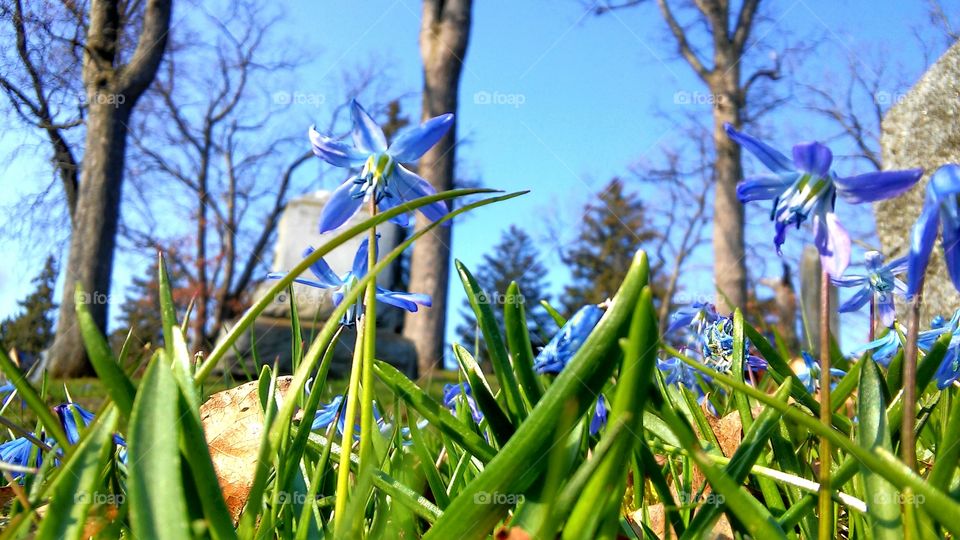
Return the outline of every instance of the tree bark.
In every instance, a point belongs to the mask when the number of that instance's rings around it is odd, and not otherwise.
[[[741,127],[739,80],[739,70],[733,66],[714,81],[710,85],[716,104],[713,111],[715,156],[714,172],[715,180],[713,242],[714,258],[714,272],[717,295],[717,305],[721,312],[732,312],[734,308],[745,306],[747,298],[747,274],[745,262],[744,207],[737,197],[736,186],[743,177],[741,149],[725,132],[724,124],[729,123],[737,129]]]
[[[426,119],[445,113],[457,111],[460,78],[469,37],[472,5],[471,0],[424,0],[420,35],[420,47],[424,70],[422,117]],[[411,258],[409,290],[432,295],[432,308],[405,315],[403,335],[412,340],[417,350],[419,375],[423,376],[442,364],[448,293],[451,244],[451,227],[441,227],[416,241]],[[419,160],[418,172],[440,192],[454,187],[456,129],[456,122],[446,135]],[[426,225],[425,217],[417,215],[418,228]]]
[[[50,349],[45,367],[53,377],[83,376],[92,372],[76,322],[75,299],[86,303],[94,320],[103,332],[106,328],[110,286],[119,217],[126,141],[130,116],[136,102],[152,81],[165,49],[171,14],[171,0],[149,0],[145,6],[141,35],[128,64],[115,66],[122,32],[119,1],[93,0],[90,5],[90,19],[84,58],[83,79],[89,105],[85,145],[63,294],[54,344]],[[74,298],[78,284],[83,290],[83,296]]]

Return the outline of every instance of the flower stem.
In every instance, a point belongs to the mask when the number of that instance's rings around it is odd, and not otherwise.
[[[919,325],[921,301],[921,295],[919,294],[910,300],[910,317],[903,363],[902,383],[903,387],[903,410],[901,430],[901,456],[906,465],[912,469],[916,468],[915,426],[917,393],[916,382],[916,366],[918,353],[917,342],[919,331]],[[921,292],[923,283],[921,282]]]
[[[875,340],[876,320],[876,298],[874,294],[870,299],[869,321],[868,342],[872,342]]]
[[[826,428],[832,429],[832,406],[830,397],[831,385],[830,371],[831,367],[830,348],[830,280],[827,272],[823,271],[821,277],[820,344],[820,419]],[[821,437],[819,455],[820,460],[819,471],[819,538],[833,538],[833,507],[831,481],[831,451],[830,444],[827,438]]]
[[[341,442],[342,449],[339,461],[336,489],[334,524],[336,530],[345,525],[342,521],[347,505],[347,495],[349,488],[350,464],[351,449],[353,440],[356,415],[357,395],[360,380],[362,343],[362,332],[361,328],[364,324],[363,316],[358,320],[357,339],[355,344],[350,376],[347,391],[344,396],[345,401],[344,426]]]
[[[370,281],[365,292],[364,305],[363,348],[361,385],[362,392],[361,401],[361,434],[358,471],[363,471],[364,467],[372,463],[372,439],[375,435],[373,413],[373,367],[376,351],[376,279]],[[369,231],[368,250],[368,272],[375,267],[377,262],[378,246],[376,227],[372,227]],[[376,216],[377,211],[375,198],[371,196],[369,206],[370,217]],[[361,338],[358,333],[358,347]]]

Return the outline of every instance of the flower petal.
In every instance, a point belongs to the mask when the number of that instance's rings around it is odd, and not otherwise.
[[[762,200],[771,200],[780,196],[791,184],[793,180],[792,175],[786,176],[767,174],[747,178],[737,184],[737,196],[741,203]]]
[[[873,296],[873,290],[869,287],[864,287],[859,290],[850,298],[845,302],[839,306],[838,311],[845,313],[859,310],[870,301]]]
[[[397,206],[406,207],[406,202],[396,195],[386,192],[386,196],[384,196],[378,204],[378,207],[381,212],[387,211]],[[389,221],[396,224],[401,227],[408,227],[410,223],[410,216],[409,212],[404,212],[390,219]]]
[[[923,209],[917,221],[911,230],[910,237],[910,251],[908,255],[908,262],[907,295],[911,298],[919,292],[936,238],[939,227],[940,218],[939,207],[928,200]]]
[[[336,229],[352,217],[360,207],[363,201],[362,192],[362,184],[355,183],[356,177],[351,177],[338,187],[331,195],[323,209],[320,222],[320,234]]]
[[[793,160],[795,167],[799,170],[810,173],[819,177],[824,177],[828,176],[832,160],[832,153],[828,147],[818,142],[810,142],[797,144],[793,148]]]
[[[312,125],[308,132],[314,154],[334,166],[347,168],[356,167],[363,165],[369,154],[360,150],[352,146],[325,136],[318,132]]]
[[[942,232],[942,246],[944,253],[945,262],[947,269],[955,288],[960,292],[960,220],[958,216],[957,200],[953,200],[946,203],[955,205],[951,212],[943,212],[941,218],[943,223]]]
[[[403,201],[407,201],[426,196],[436,194],[436,189],[424,179],[400,165],[397,165],[391,178],[395,194]],[[419,208],[420,212],[431,221],[436,221],[448,214],[448,208],[442,200]]]
[[[882,324],[886,327],[890,327],[894,324],[896,316],[896,312],[893,293],[887,292],[878,296],[877,307]]]
[[[367,274],[369,259],[369,238],[365,237],[361,242],[356,252],[352,267],[352,275],[358,279],[362,279]],[[378,258],[378,242],[374,247],[375,253],[374,252],[375,260]],[[377,237],[379,240],[379,233]]]
[[[405,292],[391,291],[378,287],[377,290],[377,299],[382,302],[412,312],[418,311],[418,305],[428,307],[432,307],[432,301],[429,295],[418,293],[409,293]]]
[[[931,177],[927,189],[928,196],[939,202],[949,195],[955,195],[960,194],[960,165],[954,164],[948,164],[939,168]]]
[[[874,250],[865,252],[864,257],[866,269],[870,272],[875,272],[883,265],[885,258],[882,253]]]
[[[848,202],[856,204],[867,202],[873,202],[893,198],[902,194],[915,185],[922,175],[923,169],[909,169],[904,170],[872,172],[845,178],[835,178],[834,182],[838,195]]]
[[[834,286],[847,288],[849,287],[862,286],[870,280],[865,276],[852,275],[844,277],[836,278],[831,278],[831,282]]]
[[[841,276],[849,264],[851,243],[849,235],[832,211],[822,211],[814,214],[813,227],[815,237],[814,242],[819,251],[823,268],[827,271],[830,276]]]
[[[322,257],[310,266],[311,271],[320,283],[324,284],[331,289],[342,285],[342,281],[338,275],[333,271]],[[308,247],[303,253],[303,258],[307,258],[315,251],[313,247]]]
[[[351,103],[351,116],[354,127],[352,134],[355,144],[357,148],[367,153],[381,153],[387,150],[386,139],[382,130],[379,126],[362,107],[355,99]]]
[[[388,148],[387,153],[400,163],[414,161],[420,157],[443,137],[453,125],[454,115],[449,113],[430,119],[416,127],[402,131]]]
[[[779,173],[794,172],[794,168],[791,162],[785,155],[751,136],[736,130],[729,123],[724,125],[725,130],[729,137],[746,149],[755,156],[766,166],[775,173]]]

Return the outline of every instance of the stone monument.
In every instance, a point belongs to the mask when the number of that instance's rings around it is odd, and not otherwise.
[[[291,366],[291,340],[292,336],[290,298],[285,292],[274,296],[270,305],[256,320],[252,334],[248,332],[239,339],[234,350],[226,354],[219,368],[238,378],[259,372],[253,354],[254,350],[261,363],[273,365],[276,361],[282,373],[289,373]],[[307,248],[318,248],[345,229],[366,219],[370,215],[362,209],[337,231],[319,234],[320,214],[330,195],[329,191],[320,191],[289,201],[278,223],[278,231],[271,268],[271,272],[286,272],[300,262]],[[395,307],[377,304],[377,358],[390,363],[409,376],[416,377],[416,352],[412,343],[400,335],[403,313]],[[294,283],[293,294],[306,348],[311,337],[317,334],[335,308],[330,291]],[[323,257],[333,271],[342,276],[351,269],[357,249],[366,234],[351,239]],[[344,376],[348,373],[356,337],[355,328],[347,328],[341,335],[334,354],[331,376]],[[404,231],[398,226],[388,223],[378,227],[380,255],[386,254],[403,240]],[[396,263],[378,276],[377,283],[385,288],[395,288],[400,269]],[[275,282],[266,279],[253,291],[253,302],[266,295]],[[308,270],[302,277],[314,279]]]
[[[909,231],[920,214],[929,177],[937,168],[946,163],[960,163],[960,41],[958,41],[927,71],[911,90],[888,111],[882,123],[881,145],[884,167],[890,169],[922,167],[926,173],[921,182],[904,195],[893,200],[883,201],[875,205],[878,235],[888,260],[906,254],[909,248]],[[939,313],[949,318],[960,305],[960,297],[951,282],[945,268],[942,251],[938,243],[933,253],[927,274],[923,302],[922,317],[926,322]]]

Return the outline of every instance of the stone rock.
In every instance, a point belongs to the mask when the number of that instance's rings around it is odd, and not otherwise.
[[[261,367],[254,359],[254,347],[261,363],[271,365],[277,363],[280,373],[291,373],[291,311],[289,293],[283,292],[274,297],[269,307],[256,319],[251,332],[246,332],[225,356],[218,367],[221,372],[228,372],[235,377],[255,377]],[[307,248],[318,248],[336,236],[337,232],[319,234],[319,222],[323,207],[329,200],[330,192],[320,191],[289,201],[278,223],[278,233],[271,270],[275,272],[286,272],[300,263]],[[417,357],[414,344],[399,334],[404,311],[378,302],[377,317],[377,358],[390,363],[412,378],[417,376]],[[306,349],[311,338],[317,334],[334,309],[331,292],[301,284],[293,284],[293,294]],[[366,234],[350,239],[323,257],[335,273],[342,275],[351,270],[357,250]],[[348,328],[342,334],[335,350],[331,371],[333,377],[348,376],[356,332]],[[380,253],[384,255],[402,242],[406,231],[395,225],[388,223],[377,227]],[[379,275],[377,281],[380,286],[395,289],[400,273],[399,264],[394,264]],[[274,282],[266,279],[253,293],[254,302],[264,297]],[[367,219],[368,213],[362,209],[346,223],[340,231]],[[313,275],[308,271],[302,277],[312,279]]]
[[[906,254],[909,248],[909,231],[921,211],[929,175],[942,165],[951,162],[960,163],[960,42],[957,42],[929,69],[903,99],[890,109],[883,120],[881,142],[884,167],[890,169],[923,167],[926,173],[919,184],[898,199],[876,203],[875,208],[878,234],[888,260]],[[960,296],[954,288],[945,269],[942,251],[938,244],[934,251],[926,278],[922,314],[923,320],[927,321],[939,313],[948,317],[960,306]]]
[[[271,272],[286,272],[302,261],[306,248],[318,248],[337,235],[342,229],[355,225],[369,217],[369,213],[363,208],[348,221],[340,230],[319,234],[319,221],[322,210],[332,194],[328,191],[318,191],[289,201],[278,223],[278,231],[271,268]],[[300,320],[326,320],[334,308],[330,293],[324,290],[300,284],[293,284],[293,290]],[[367,235],[363,234],[349,240],[323,257],[335,273],[342,275],[351,270],[357,249]],[[381,255],[387,253],[401,243],[404,232],[396,225],[389,223],[376,227],[380,236],[379,247]],[[279,294],[263,314],[278,318],[290,318],[289,297],[285,294]],[[393,287],[399,275],[399,265],[392,265],[378,276],[378,284],[387,288]],[[392,309],[380,309],[377,314],[382,326],[397,326],[403,316]],[[273,280],[267,280],[259,285],[253,296],[257,299],[261,298],[273,284]],[[313,279],[313,275],[308,271],[301,277]]]
[[[291,346],[293,334],[290,320],[261,316],[255,321],[252,332],[245,332],[235,343],[234,350],[225,355],[219,366],[220,372],[229,372],[232,377],[244,379],[257,376],[262,365],[257,364],[253,354],[254,344],[259,362],[272,366],[276,363],[279,374],[288,374],[292,372],[292,355]],[[411,378],[417,378],[417,359],[416,350],[412,342],[390,329],[377,328],[377,359],[387,362]],[[344,329],[336,345],[330,371],[330,378],[346,378],[349,374],[357,331],[353,327]],[[309,339],[320,332],[323,323],[301,321],[301,333],[304,340],[304,354],[309,346]]]

